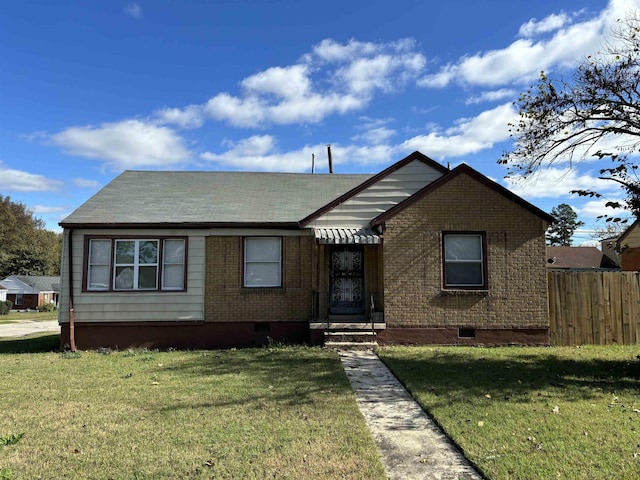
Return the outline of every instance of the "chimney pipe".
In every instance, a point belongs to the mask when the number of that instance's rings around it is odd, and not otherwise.
[[[332,157],[331,148],[331,144],[328,144],[327,147],[328,157],[329,171],[332,175],[333,171]]]
[[[315,166],[315,153],[312,153],[312,164],[311,173],[314,174]]]

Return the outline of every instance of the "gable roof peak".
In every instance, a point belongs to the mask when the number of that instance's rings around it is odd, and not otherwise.
[[[303,227],[312,221],[337,206],[343,203],[379,181],[414,161],[419,161],[432,168],[443,175],[450,171],[446,167],[418,151],[414,151],[402,159],[394,163],[379,173],[372,176],[339,197],[334,199],[330,202],[304,218],[298,223]]]
[[[447,170],[443,176],[431,183],[401,202],[372,220],[370,224],[373,227],[380,225],[385,221],[412,204],[416,201],[425,196],[462,174],[467,174],[475,180],[483,184],[539,217],[550,224],[555,221],[554,217],[512,192],[508,189],[487,177],[467,164],[462,163],[451,170]]]

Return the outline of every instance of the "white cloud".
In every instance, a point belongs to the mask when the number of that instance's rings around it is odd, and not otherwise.
[[[531,37],[557,30],[563,27],[567,22],[569,20],[566,14],[563,13],[559,14],[552,14],[539,21],[537,21],[534,17],[520,27],[519,34],[524,37]]]
[[[151,166],[167,166],[186,161],[190,158],[190,153],[184,145],[183,139],[170,128],[154,125],[138,120],[125,120],[117,123],[106,123],[96,126],[71,127],[49,137],[49,140],[73,155],[101,160],[105,162],[115,169],[137,168]]]
[[[264,121],[265,115],[265,106],[256,98],[249,98],[244,100],[230,95],[227,93],[221,93],[210,99],[205,106],[204,111],[213,118],[217,120],[226,120],[232,125],[240,127],[252,127],[260,125]]]
[[[72,180],[72,181],[74,185],[80,188],[91,188],[95,189],[99,187],[102,185],[98,181],[81,178],[76,178]]]
[[[614,201],[622,202],[622,199],[616,199],[612,200],[604,199],[597,199],[595,200],[591,200],[587,202],[578,209],[577,212],[581,217],[588,217],[595,218],[603,215],[625,217],[631,215],[627,211],[623,209],[607,207],[606,203],[610,201]]]
[[[271,94],[281,98],[298,98],[307,95],[311,89],[311,80],[309,77],[309,68],[305,65],[295,65],[288,67],[273,67],[246,78],[241,83],[242,87],[251,95],[266,95]]]
[[[345,83],[350,92],[359,96],[370,96],[376,89],[386,93],[393,91],[415,77],[425,68],[426,60],[422,54],[411,52],[399,54],[379,54],[371,58],[358,58],[336,72],[336,79],[340,84]]]
[[[306,145],[299,149],[286,152],[279,151],[276,141],[271,135],[259,135],[246,138],[237,142],[225,142],[226,151],[220,153],[206,152],[200,155],[201,159],[215,164],[220,168],[228,168],[242,170],[286,172],[303,172],[311,170],[312,154],[315,154],[315,164],[317,172],[328,170],[327,149],[326,144]],[[367,146],[332,144],[332,152],[334,171],[340,172],[340,165],[370,165],[387,163],[399,154],[399,150],[397,146],[383,144]]]
[[[142,9],[139,4],[135,3],[130,3],[125,6],[123,10],[125,14],[130,16],[136,19],[138,19],[142,17]]]
[[[311,154],[314,153],[312,147],[304,147],[300,150],[283,153],[278,152],[275,140],[271,135],[257,135],[235,142],[225,142],[225,146],[229,149],[222,153],[205,152],[199,157],[208,162],[212,162],[222,167],[243,170],[291,172],[299,172],[307,170],[311,167]]]
[[[49,179],[44,176],[10,168],[0,161],[0,191],[38,192],[39,191],[55,191],[61,189],[62,182],[53,179]]]
[[[423,77],[417,82],[421,87],[442,88],[454,81],[466,85],[493,86],[528,83],[535,79],[541,70],[550,71],[557,67],[572,66],[582,58],[601,49],[608,33],[618,19],[624,17],[629,10],[640,8],[640,0],[611,0],[607,8],[603,9],[598,16],[572,23],[573,19],[578,18],[578,14],[562,14],[552,15],[538,22],[532,20],[521,27],[520,34],[526,36],[516,40],[504,48],[486,51],[462,57],[456,62],[446,64],[437,71]],[[553,35],[537,38],[540,34],[549,34]]]
[[[190,105],[182,109],[166,107],[155,112],[156,115],[162,123],[169,123],[174,124],[182,128],[198,128],[202,126],[204,122],[204,116],[203,107],[199,105]]]
[[[415,51],[415,41],[406,39],[385,43],[358,42],[354,40],[341,44],[327,38],[314,47],[311,52],[303,55],[299,63],[283,67],[272,67],[245,78],[240,83],[241,91],[239,95],[222,92],[212,97],[203,107],[205,113],[214,119],[225,121],[237,127],[259,127],[271,124],[318,123],[331,114],[342,114],[367,107],[377,91],[385,93],[392,92],[418,77],[424,69],[426,61],[423,55]]]
[[[517,113],[511,104],[503,104],[493,109],[482,112],[476,117],[459,120],[456,126],[443,131],[435,130],[425,135],[420,135],[407,140],[399,146],[404,151],[419,150],[441,159],[460,156],[477,152],[484,149],[491,148],[496,143],[506,140],[509,136],[507,124],[517,118]]]
[[[334,63],[341,62],[347,62],[359,57],[372,55],[379,51],[379,46],[371,42],[362,42],[352,39],[348,42],[344,44],[339,43],[332,39],[324,39],[313,47],[312,52],[302,56],[302,62],[309,63],[315,62],[317,58],[322,62]]]
[[[557,198],[569,195],[572,190],[593,190],[599,193],[608,192],[616,192],[620,190],[618,185],[613,182],[599,179],[588,174],[580,174],[576,169],[566,168],[545,168],[538,171],[533,175],[526,179],[520,176],[506,178],[505,182],[510,190],[519,195],[529,199],[534,198]]]
[[[460,119],[454,127],[444,130],[433,127],[433,131],[427,134],[414,137],[399,144],[388,144],[388,140],[397,132],[385,126],[390,120],[361,117],[363,132],[351,140],[365,142],[365,145],[348,145],[332,144],[332,151],[335,167],[347,163],[351,165],[372,165],[388,163],[392,159],[415,150],[426,152],[434,158],[442,159],[460,156],[480,151],[508,138],[507,124],[518,115],[511,104],[505,104],[484,112],[475,117]],[[237,142],[225,142],[223,146],[228,149],[220,153],[206,152],[200,155],[200,159],[217,164],[221,167],[246,170],[302,172],[310,170],[312,154],[316,153],[316,164],[321,171],[325,167],[326,144],[307,145],[297,150],[286,152],[279,151],[275,138],[270,135],[255,135]]]
[[[62,212],[66,210],[66,207],[52,206],[35,205],[35,206],[31,208],[32,212],[35,214],[46,214],[57,213]]]
[[[516,99],[518,94],[515,90],[511,89],[504,88],[497,90],[482,92],[481,94],[472,96],[468,98],[464,103],[468,105],[481,103],[486,102],[490,102],[502,100],[506,98],[511,98],[514,100]]]
[[[373,145],[378,145],[387,142],[392,137],[396,135],[396,130],[387,127],[388,124],[392,122],[392,120],[387,118],[372,118],[364,116],[359,118],[359,123],[354,127],[358,130],[363,132],[351,137],[351,141],[362,142]]]
[[[384,127],[379,127],[375,128],[368,129],[362,133],[353,137],[352,140],[358,141],[362,141],[366,143],[375,145],[385,143],[392,137],[396,134],[395,130]]]

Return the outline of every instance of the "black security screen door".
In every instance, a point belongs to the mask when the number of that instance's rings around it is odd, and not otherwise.
[[[363,269],[363,251],[362,246],[354,245],[336,245],[331,247],[330,266],[330,313],[335,314],[360,314],[364,312],[364,292]]]

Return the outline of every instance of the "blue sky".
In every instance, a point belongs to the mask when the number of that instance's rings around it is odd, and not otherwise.
[[[568,195],[573,188],[596,188],[614,201],[622,196],[616,186],[597,180],[599,164],[588,160],[567,171],[563,162],[541,172],[536,181],[518,182],[503,179],[507,170],[495,162],[510,144],[506,125],[518,115],[511,103],[544,71],[555,77],[567,76],[578,60],[600,49],[614,22],[640,6],[640,0],[534,2],[527,0],[508,0],[428,2],[408,0],[386,1],[163,1],[24,1],[0,5],[0,194],[25,203],[52,229],[59,230],[57,223],[124,169],[291,171],[309,172],[314,153],[318,172],[326,172],[326,144],[331,144],[337,173],[375,173],[417,149],[445,165],[468,164],[547,211],[563,201],[573,206],[588,229],[605,226],[594,218],[605,211],[603,202]],[[587,232],[580,232],[575,243],[590,239]]]

